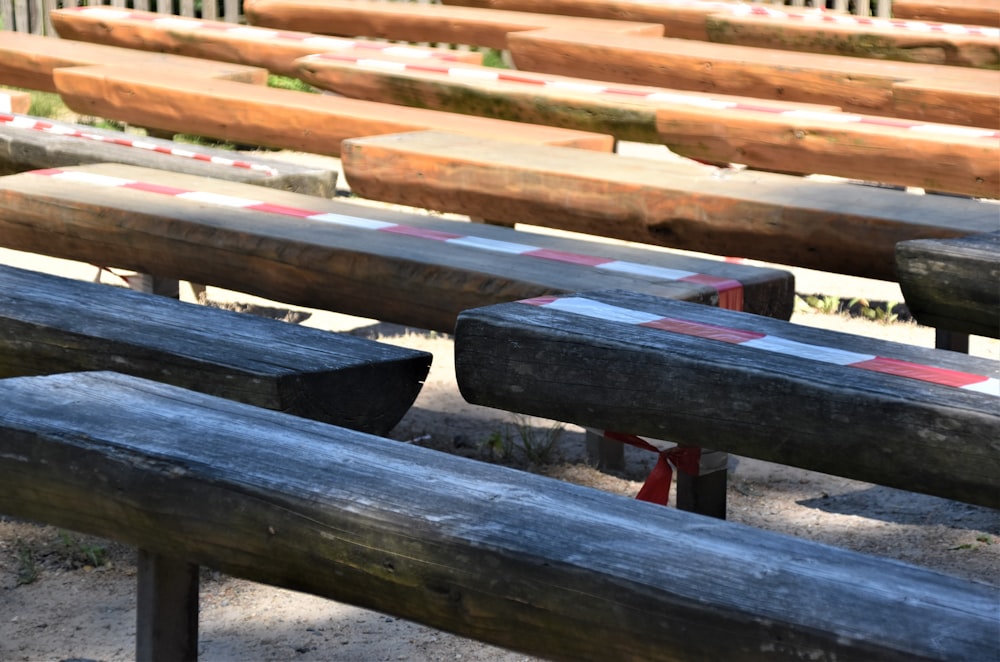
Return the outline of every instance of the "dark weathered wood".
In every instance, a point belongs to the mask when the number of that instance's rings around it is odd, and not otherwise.
[[[319,34],[373,37],[418,42],[467,44],[500,49],[506,48],[506,38],[510,33],[558,27],[567,29],[594,30],[615,34],[660,37],[663,33],[663,26],[658,24],[537,14],[529,12],[499,11],[476,8],[365,2],[361,3],[350,0],[247,0],[243,5],[248,22],[253,25],[280,29],[306,31]]]
[[[721,290],[703,282],[675,280],[654,271],[665,267],[727,279],[742,293],[744,311],[789,318],[795,289],[789,272],[699,259],[641,248],[603,244],[378,209],[236,183],[118,165],[102,165],[68,169],[86,176],[109,176],[202,194],[228,196],[221,204],[129,188],[92,185],[86,178],[71,180],[30,172],[0,179],[0,243],[12,248],[120,267],[247,292],[270,299],[451,333],[458,313],[468,308],[544,294],[610,287],[628,289],[717,305]],[[582,259],[554,259],[479,248],[471,243],[480,240],[507,242],[500,247],[562,251]],[[596,268],[590,264],[616,261],[654,270],[650,274]],[[277,213],[228,206],[233,198],[276,205]],[[392,232],[350,226],[372,222],[398,226]],[[428,231],[431,239],[412,235]],[[457,241],[435,240],[453,236]]]
[[[114,370],[380,435],[389,432],[413,404],[428,373],[431,357],[428,353],[210,307],[196,305],[104,285],[73,280],[0,265],[0,377],[92,370]]]
[[[356,139],[344,142],[342,162],[352,189],[367,198],[503,221],[513,221],[714,254],[749,257],[838,273],[895,280],[895,244],[909,238],[950,237],[996,229],[997,206],[948,196],[915,196],[898,191],[838,183],[804,181],[798,177],[760,172],[719,170],[690,162],[679,163],[532,146],[512,148],[504,142],[429,132]]]
[[[464,398],[473,403],[595,427],[697,445],[837,475],[993,507],[1000,507],[1000,392],[1000,365],[995,361],[810,328],[754,316],[623,292],[577,296],[632,311],[652,320],[662,317],[766,335],[766,340],[736,344],[613,320],[602,306],[595,317],[519,302],[463,312],[456,327],[456,375]],[[869,360],[876,356],[974,375],[986,392],[948,386],[839,364]],[[785,353],[759,347],[783,344]]]
[[[0,174],[9,174],[28,170],[96,163],[119,163],[243,182],[329,198],[336,194],[337,171],[326,167],[301,165],[265,158],[252,154],[121,133],[116,131],[17,114],[8,121],[0,120]]]
[[[896,246],[896,257],[900,286],[908,308],[920,323],[947,330],[1000,338],[1000,230],[993,232],[951,239],[905,241]],[[1000,225],[1000,208],[994,217],[995,225]]]
[[[0,401],[17,405],[0,409],[0,503],[4,512],[116,539],[244,577],[355,604],[528,653],[566,660],[793,659],[835,657],[839,660],[987,659],[994,649],[998,608],[994,587],[958,579],[903,564],[642,503],[506,468],[472,461],[129,377],[93,373],[0,381]]]
[[[190,662],[198,659],[198,634],[199,570],[198,566],[172,556],[148,552],[140,548],[138,552],[136,644],[135,659],[139,662]]]

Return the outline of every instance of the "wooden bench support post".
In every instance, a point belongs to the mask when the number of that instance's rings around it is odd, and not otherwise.
[[[199,567],[195,564],[151,552],[139,548],[138,553],[136,656],[137,662],[184,662],[198,660]]]
[[[936,329],[935,334],[935,348],[942,349],[968,354],[969,350],[969,333],[956,332],[944,329]]]
[[[683,472],[677,472],[676,503],[677,509],[726,520],[728,467],[728,453],[706,449],[702,449],[698,476],[692,476]]]

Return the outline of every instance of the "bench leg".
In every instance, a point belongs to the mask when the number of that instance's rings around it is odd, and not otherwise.
[[[611,439],[600,433],[587,429],[586,434],[586,448],[588,461],[596,466],[600,470],[623,470],[625,466],[624,449],[624,444],[619,441]]]
[[[175,279],[163,278],[142,273],[123,276],[128,283],[130,289],[140,292],[159,295],[177,299],[180,295],[179,282]]]
[[[968,354],[969,350],[969,334],[941,329],[935,329],[935,347],[938,349],[943,349]]]
[[[677,509],[726,520],[728,465],[728,454],[724,452],[702,449],[698,476],[692,476],[682,471],[676,473],[676,503]]]
[[[470,217],[470,221],[476,223],[506,227],[513,228],[517,224],[513,221],[503,221],[497,220],[487,219],[480,217]]]
[[[156,554],[140,549],[138,556],[136,656],[137,662],[167,662],[196,661],[198,656],[198,626],[199,566],[185,561]]]

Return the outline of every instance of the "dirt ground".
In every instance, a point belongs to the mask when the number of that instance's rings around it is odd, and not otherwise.
[[[729,493],[729,520],[922,566],[997,586],[1000,600],[1000,514],[992,510],[743,458],[732,458]],[[117,661],[134,659],[136,565],[133,551],[115,543],[0,516],[0,662],[75,660]],[[419,626],[396,618],[313,597],[238,580],[205,569],[202,580],[200,658],[207,661],[365,661],[524,660],[530,658]],[[434,357],[432,372],[412,409],[390,435],[394,439],[480,460],[506,463],[617,494],[634,496],[656,457],[628,447],[624,472],[600,473],[586,460],[582,430],[566,425],[545,457],[526,458],[524,439],[543,440],[553,427],[550,421],[531,420],[529,433],[519,431],[521,422],[508,413],[470,405],[459,396],[454,377],[451,337],[317,311],[288,311],[288,307],[209,287],[209,299],[215,303],[330,330],[356,333],[402,346],[430,351]],[[793,322],[933,347],[933,331],[910,322],[885,323],[820,312],[802,301]],[[840,297],[866,297],[872,301],[902,301],[897,285],[795,269],[798,293]],[[0,250],[0,262],[81,278],[94,278],[96,269],[86,265]],[[974,337],[972,354],[1000,358],[1000,343]]]

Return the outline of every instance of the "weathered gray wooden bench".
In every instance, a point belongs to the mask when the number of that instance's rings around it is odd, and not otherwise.
[[[995,651],[998,610],[995,588],[899,563],[646,504],[498,466],[481,463],[157,383],[107,372],[0,380],[0,508],[3,512],[133,544],[161,559],[159,579],[180,574],[182,583],[139,584],[138,659],[189,659],[197,656],[197,564],[215,568],[231,575],[351,603],[527,653],[563,660],[676,659],[796,660],[826,658],[876,660],[987,660]]]
[[[951,239],[905,241],[897,245],[896,255],[900,286],[909,310],[920,323],[934,327],[937,331],[937,347],[968,352],[968,334],[1000,338],[1000,230],[993,232]],[[1000,224],[1000,208],[995,208],[996,220]]]
[[[469,402],[603,429],[618,430],[693,446],[700,446],[1000,509],[1000,365],[997,361],[804,327],[777,320],[620,291],[539,298],[463,312],[456,326],[456,374],[462,394]]]
[[[0,265],[0,378],[88,370],[113,370],[375,434],[387,434],[413,404],[427,375],[431,360],[430,354],[358,338],[136,292]]]
[[[850,275],[896,280],[895,244],[908,239],[945,238],[992,231],[997,227],[997,206],[977,201],[944,196],[915,196],[900,191],[838,183],[805,181],[797,177],[762,172],[721,170],[691,162],[671,162],[528,145],[512,150],[506,143],[437,132],[412,133],[345,140],[342,151],[343,168],[352,189],[363,197],[510,223],[519,222],[708,253],[747,257]]]

